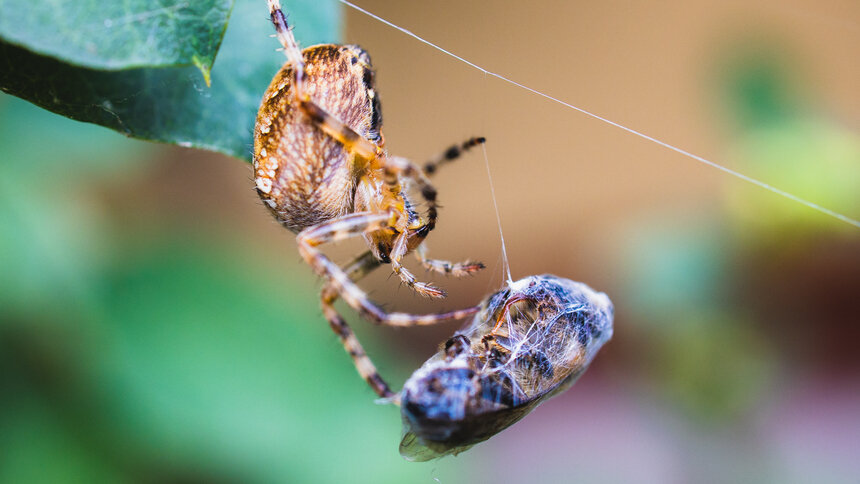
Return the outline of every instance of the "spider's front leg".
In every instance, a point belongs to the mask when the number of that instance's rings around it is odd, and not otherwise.
[[[402,282],[416,292],[424,296],[439,298],[446,297],[445,291],[429,283],[421,282],[417,281],[415,276],[407,269],[403,266],[401,261],[408,251],[408,240],[409,234],[408,230],[404,230],[396,237],[389,255],[389,257],[393,272],[399,276]]]
[[[426,258],[426,248],[422,241],[435,226],[438,214],[436,200],[437,192],[426,175],[407,159],[399,157],[390,157],[385,160],[384,168],[387,182],[391,184],[397,183],[401,177],[410,179],[417,184],[423,197],[428,203],[427,220],[416,227],[410,227],[415,231],[414,236],[421,239],[416,250],[416,255],[426,269],[444,274],[453,275],[458,277],[468,275],[484,268],[482,263],[469,261],[457,263]],[[401,266],[401,259],[409,251],[408,230],[399,234],[392,247],[390,258],[394,270],[410,287],[422,283],[414,283],[414,276]],[[464,146],[471,142],[467,141]]]
[[[420,294],[432,297],[445,297],[445,292],[427,283],[416,282],[416,278],[401,263],[402,259],[414,245],[417,241],[411,241],[410,238],[416,238],[419,245],[426,236],[435,226],[438,214],[436,200],[437,192],[426,176],[410,160],[400,157],[387,157],[382,159],[382,167],[386,182],[394,193],[400,193],[402,178],[410,179],[419,186],[421,195],[427,203],[427,221],[413,221],[413,226],[409,226],[405,220],[406,215],[401,212],[402,222],[397,228],[399,232],[392,245],[389,256],[393,270],[401,279],[406,284]]]
[[[328,242],[334,242],[366,233],[389,228],[391,219],[398,216],[393,212],[359,212],[340,217],[303,230],[297,237],[299,251],[304,259],[337,293],[351,307],[375,324],[401,327],[432,324],[444,320],[463,318],[477,312],[479,308],[475,307],[443,313],[423,315],[396,312],[387,313],[368,299],[366,294],[352,281],[347,273],[333,262],[317,248],[322,244]]]
[[[296,92],[299,97],[304,97],[304,91],[303,87],[304,83],[305,66],[302,52],[286,21],[286,17],[281,9],[279,0],[268,0],[268,4],[270,13],[270,18],[276,30],[276,34],[291,67],[294,77],[293,82]]]
[[[475,261],[453,262],[428,258],[426,245],[423,241],[415,251],[416,257],[426,270],[456,277],[464,277],[485,268],[484,264]],[[427,161],[423,166],[423,173],[428,177],[432,176],[443,166],[457,159],[467,151],[486,142],[485,137],[472,137],[461,143],[452,145]]]
[[[430,176],[437,172],[440,167],[457,159],[471,149],[486,142],[486,138],[482,137],[472,137],[464,142],[457,144],[451,146],[435,156],[429,159],[423,166],[423,171],[425,175]]]
[[[484,263],[466,260],[465,262],[452,262],[444,260],[432,259],[427,258],[427,250],[426,245],[422,242],[417,248],[415,252],[416,257],[426,270],[456,277],[462,277],[473,274],[478,271],[485,268]]]

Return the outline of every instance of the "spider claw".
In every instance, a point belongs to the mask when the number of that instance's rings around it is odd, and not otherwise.
[[[401,406],[401,397],[399,393],[395,393],[390,396],[386,397],[381,397],[374,400],[374,403],[378,405],[386,405],[393,404],[397,406]]]
[[[445,261],[426,259],[419,255],[419,258],[425,270],[442,274],[446,276],[461,277],[469,276],[487,267],[483,263],[469,260],[458,263],[453,263]]]
[[[455,275],[456,277],[460,277],[468,275],[471,275],[476,272],[483,269],[487,266],[480,262],[469,261],[465,261],[462,265],[459,269],[460,269]]]
[[[443,290],[431,284],[427,283],[418,282],[413,285],[414,290],[420,294],[427,297],[436,298],[442,298],[447,297],[447,293]]]

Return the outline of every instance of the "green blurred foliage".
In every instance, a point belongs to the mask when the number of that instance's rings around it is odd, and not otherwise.
[[[732,244],[715,218],[715,214],[701,214],[694,220],[680,216],[668,217],[661,214],[630,228],[624,249],[623,265],[626,273],[624,279],[629,297],[627,304],[638,309],[637,313],[659,327],[674,329],[677,325],[673,315],[686,312],[693,308],[714,305],[714,301],[726,301],[729,296],[727,284],[735,276],[728,262]]]
[[[790,318],[790,314],[816,315],[814,304],[829,304],[827,297],[814,300],[801,281],[782,283],[786,300],[774,301],[769,281],[807,277],[803,272],[790,272],[796,258],[817,254],[816,247],[842,247],[835,239],[856,240],[856,228],[750,184],[731,182],[724,211],[701,211],[685,216],[678,213],[659,213],[628,230],[623,260],[625,288],[620,306],[631,308],[634,336],[639,360],[648,362],[640,367],[640,377],[656,396],[681,410],[694,424],[743,425],[771,401],[781,380],[799,363],[799,354],[779,345],[802,345],[814,340],[792,341],[786,334],[808,334],[793,327],[820,333],[847,331],[838,325],[840,309],[833,307],[834,322],[820,309],[816,329],[809,329],[810,319]],[[860,210],[860,137],[814,110],[804,93],[802,81],[784,52],[748,39],[727,48],[727,60],[717,63],[720,94],[736,128],[731,146],[732,167],[745,174],[855,219]],[[828,291],[826,284],[848,284],[835,273],[832,278],[817,276],[821,292],[837,294],[839,290]],[[779,304],[781,312],[775,313],[769,303]]]
[[[792,82],[793,77],[789,73],[786,60],[778,49],[759,46],[758,40],[740,43],[731,49],[730,59],[721,67],[719,78],[732,113],[735,117],[741,129],[763,126],[774,123],[778,124],[784,120],[797,114],[801,109],[796,86]]]
[[[748,175],[839,213],[858,219],[860,213],[860,136],[813,108],[796,67],[782,51],[775,47],[753,43],[731,53],[727,61],[721,63],[722,94],[738,127],[735,142],[729,156],[733,165]],[[739,235],[752,243],[779,245],[792,238],[797,243],[821,238],[822,234],[854,235],[856,228],[821,214],[799,203],[791,203],[771,193],[746,184],[733,184],[727,198],[731,217]]]
[[[658,398],[670,402],[695,422],[721,425],[729,422],[740,423],[766,401],[775,383],[776,373],[775,356],[762,332],[737,299],[739,288],[733,286],[740,278],[738,263],[739,246],[729,235],[717,214],[699,214],[694,218],[660,216],[630,229],[624,262],[626,286],[623,305],[635,308],[634,324],[640,355],[645,380]]]
[[[776,381],[774,354],[767,344],[765,337],[752,320],[746,318],[741,311],[727,307],[714,309],[706,308],[692,308],[687,314],[679,313],[672,330],[660,335],[656,340],[649,363],[661,386],[661,398],[671,401],[696,422],[721,426],[730,422],[734,424],[748,422],[773,392]]]
[[[48,115],[22,101],[3,95],[0,99],[0,144],[2,151],[0,169],[0,265],[0,307],[5,311],[48,311],[53,307],[72,306],[80,308],[92,298],[94,279],[105,256],[104,222],[97,203],[88,189],[88,184],[122,175],[131,176],[148,151],[145,145],[131,142],[108,131]],[[46,299],[59,305],[44,304]]]
[[[806,116],[797,118],[786,119],[779,123],[752,127],[738,140],[731,157],[747,169],[747,174],[779,187],[789,187],[793,194],[855,219],[860,212],[860,137],[843,127],[826,120]],[[789,239],[810,241],[828,234],[852,236],[857,229],[846,223],[827,217],[799,203],[789,203],[770,193],[754,187],[734,185],[728,196],[729,209],[741,236],[767,243],[776,241],[779,245]]]

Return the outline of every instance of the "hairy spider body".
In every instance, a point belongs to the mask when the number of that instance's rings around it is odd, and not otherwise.
[[[256,184],[259,195],[281,223],[296,233],[308,227],[351,213],[369,209],[364,199],[356,207],[356,193],[361,175],[372,177],[375,173],[359,173],[354,164],[355,156],[347,147],[308,121],[308,117],[298,105],[293,81],[293,66],[288,62],[274,78],[264,96],[255,131]],[[381,110],[372,83],[373,76],[366,53],[357,46],[319,45],[307,49],[303,52],[305,76],[304,92],[332,116],[340,120],[364,138],[381,140]]]
[[[394,273],[410,288],[425,296],[444,297],[445,293],[431,284],[420,282],[402,265],[403,256],[414,250],[426,269],[462,277],[484,267],[474,262],[455,263],[427,259],[423,241],[435,227],[437,217],[436,190],[427,178],[442,164],[456,158],[465,150],[484,142],[483,138],[474,138],[448,149],[427,163],[423,170],[404,158],[389,155],[384,148],[380,99],[374,85],[374,73],[368,53],[355,45],[319,45],[300,50],[277,0],[268,0],[270,16],[288,60],[272,81],[263,98],[256,122],[253,158],[257,193],[279,222],[296,233],[300,255],[326,281],[321,298],[323,313],[351,356],[360,374],[381,397],[395,397],[379,375],[347,324],[334,309],[333,303],[339,297],[373,323],[400,326],[422,325],[473,314],[477,308],[426,315],[387,313],[373,303],[354,282],[382,264],[390,264]],[[368,253],[360,256],[345,270],[332,262],[317,248],[322,244],[363,235],[369,246]],[[409,195],[413,186],[426,203],[426,212],[420,213]]]
[[[602,345],[611,338],[613,330],[613,305],[605,294],[594,291],[584,284],[551,275],[525,277],[488,297],[470,324],[457,333],[405,383],[401,397],[404,434],[401,444],[401,454],[411,460],[426,460],[464,451],[473,445],[489,438],[522,418],[542,402],[568,388],[586,369]]]

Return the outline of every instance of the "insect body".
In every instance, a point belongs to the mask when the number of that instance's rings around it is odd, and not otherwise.
[[[326,282],[322,292],[323,313],[353,359],[359,372],[380,396],[390,397],[394,395],[379,376],[349,327],[332,306],[338,297],[374,323],[401,326],[427,324],[473,314],[477,308],[427,315],[387,313],[370,301],[354,281],[386,262],[404,283],[421,295],[443,298],[444,292],[430,284],[418,281],[402,264],[403,257],[413,249],[426,269],[458,276],[468,274],[484,267],[475,262],[455,263],[427,259],[423,242],[437,221],[436,191],[427,176],[443,163],[455,159],[465,150],[483,142],[483,138],[473,138],[449,149],[420,168],[406,159],[389,155],[383,147],[381,103],[375,88],[374,73],[368,53],[355,45],[316,45],[300,51],[277,0],[269,0],[270,16],[288,60],[272,81],[263,98],[255,128],[254,157],[255,183],[260,197],[280,223],[296,233],[300,254]],[[363,235],[370,250],[359,257],[345,270],[333,263],[318,249],[321,244]],[[426,203],[426,211],[421,212],[409,196],[411,189],[419,192]]]
[[[446,342],[441,349],[410,377],[402,390],[401,399],[404,434],[400,448],[401,454],[411,460],[427,460],[462,451],[494,435],[522,418],[539,404],[569,387],[587,368],[601,346],[611,338],[613,329],[613,306],[606,294],[595,292],[584,284],[551,275],[527,277],[488,297],[471,323]]]

